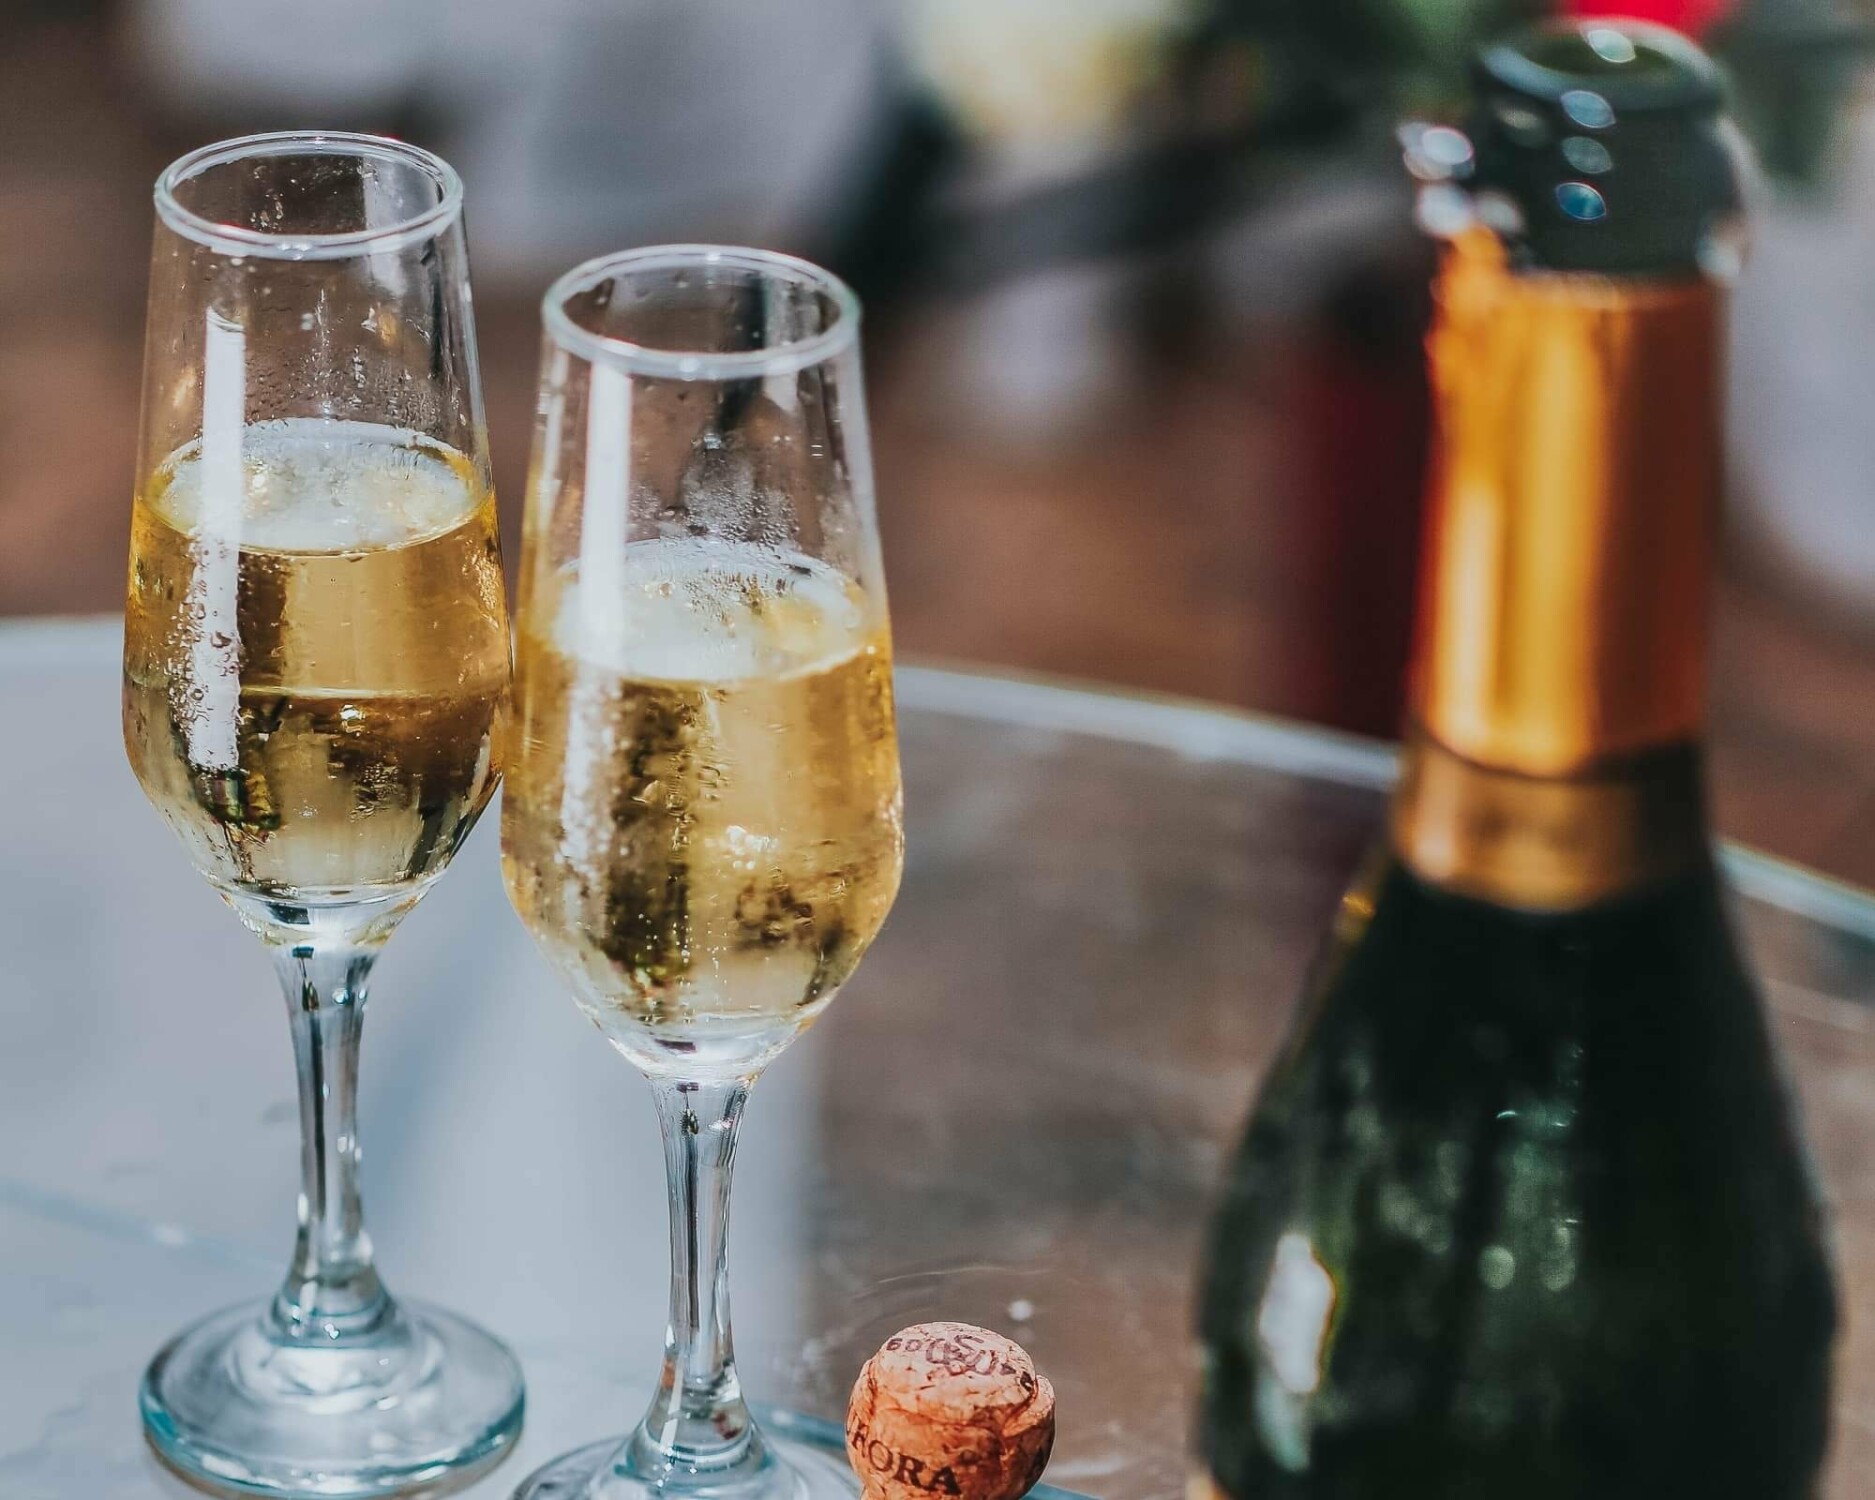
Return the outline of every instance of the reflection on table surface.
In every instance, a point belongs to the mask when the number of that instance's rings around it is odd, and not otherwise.
[[[910,852],[905,887],[884,937],[827,1019],[762,1081],[741,1160],[733,1260],[744,1381],[758,1399],[837,1419],[860,1362],[896,1327],[933,1316],[986,1322],[1022,1340],[1058,1387],[1061,1430],[1049,1482],[1110,1500],[1171,1500],[1183,1491],[1191,1270],[1214,1179],[1336,895],[1376,822],[1390,761],[1379,748],[1207,709],[912,668],[900,673]],[[187,1317],[272,1286],[291,1240],[296,1126],[287,1038],[263,953],[186,864],[131,782],[117,738],[117,626],[99,621],[0,630],[0,782],[9,792],[0,832],[0,1131],[0,1492],[15,1500],[188,1494],[143,1452],[133,1396],[144,1360]],[[522,1452],[468,1493],[501,1497],[538,1461],[633,1421],[656,1366],[665,1296],[665,1215],[655,1126],[646,1089],[583,1022],[505,907],[490,821],[389,949],[376,982],[363,1082],[366,1193],[382,1263],[394,1289],[468,1310],[515,1345],[531,1382]],[[1744,860],[1745,913],[1835,1211],[1847,1318],[1831,1497],[1847,1500],[1875,1448],[1875,904],[1783,868]]]

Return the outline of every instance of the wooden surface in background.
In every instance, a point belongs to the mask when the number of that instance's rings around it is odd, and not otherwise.
[[[1303,439],[1321,353],[1304,329],[1267,336],[1254,355],[1146,371],[1111,407],[1042,443],[973,433],[922,354],[921,313],[911,312],[871,354],[878,470],[896,634],[902,653],[1013,666],[1220,700],[1287,715],[1370,726],[1383,713],[1372,680],[1401,656],[1399,580],[1411,576],[1396,520],[1376,542],[1353,513],[1323,529],[1316,478],[1337,453]],[[0,614],[95,611],[120,608],[134,455],[152,177],[171,156],[199,141],[153,130],[96,26],[47,26],[6,35],[0,66]],[[1714,680],[1714,783],[1721,824],[1730,835],[1857,882],[1875,882],[1875,636],[1810,615],[1798,590],[1767,587],[1733,571],[1721,592]],[[533,412],[539,287],[479,284],[476,290],[498,486],[512,552]]]

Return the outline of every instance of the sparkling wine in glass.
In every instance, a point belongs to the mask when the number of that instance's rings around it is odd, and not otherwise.
[[[636,1430],[557,1459],[521,1487],[526,1500],[850,1495],[856,1487],[843,1464],[763,1434],[744,1405],[733,1359],[725,1261],[729,1176],[744,1099],[761,1069],[826,1008],[879,931],[896,893],[902,865],[901,795],[886,614],[852,294],[827,272],[788,257],[741,249],[685,245],[627,252],[575,268],[546,297],[542,393],[522,571],[515,731],[503,812],[504,873],[516,910],[586,1013],[653,1085],[664,1133],[674,1251],[669,1330],[659,1387]]]
[[[369,136],[282,134],[226,142],[183,157],[158,179],[142,431],[126,611],[123,702],[126,749],[139,781],[194,863],[270,950],[285,990],[299,1070],[303,1177],[294,1261],[274,1298],[210,1315],[157,1354],[140,1393],[146,1433],[163,1459],[196,1481],[263,1495],[377,1496],[475,1471],[504,1455],[520,1428],[523,1386],[512,1356],[488,1334],[448,1312],[392,1301],[374,1270],[357,1188],[356,1058],[367,980],[382,945],[451,858],[494,791],[509,694],[509,642],[455,172],[432,154]]]

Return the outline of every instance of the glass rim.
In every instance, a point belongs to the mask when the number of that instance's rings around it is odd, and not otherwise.
[[[436,154],[393,138],[364,133],[320,130],[264,132],[211,143],[178,157],[155,179],[154,200],[159,219],[176,234],[224,254],[291,260],[338,259],[363,253],[395,249],[432,237],[461,214],[463,191],[457,171]],[[215,221],[182,205],[175,190],[210,169],[242,160],[294,155],[354,156],[414,167],[438,188],[438,201],[420,212],[382,226],[348,231],[279,233]]]
[[[555,345],[592,363],[605,363],[631,374],[686,380],[745,378],[796,373],[836,356],[855,344],[861,313],[859,298],[841,278],[812,262],[790,254],[751,247],[697,243],[646,246],[603,255],[580,263],[554,280],[540,304],[543,326]],[[713,351],[660,348],[593,331],[575,322],[565,307],[572,298],[627,271],[720,265],[761,273],[775,281],[812,287],[826,295],[835,307],[834,316],[825,328],[805,337],[750,350]]]

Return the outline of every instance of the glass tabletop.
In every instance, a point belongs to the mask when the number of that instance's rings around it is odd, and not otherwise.
[[[939,1316],[991,1324],[1023,1342],[1057,1386],[1060,1430],[1049,1483],[1108,1500],[1175,1500],[1184,1485],[1192,1264],[1220,1168],[1337,894],[1377,822],[1393,761],[1382,747],[1198,706],[914,667],[900,672],[910,858],[888,930],[827,1018],[761,1082],[739,1165],[733,1263],[744,1384],[762,1401],[836,1421],[861,1361],[898,1326]],[[134,1390],[147,1356],[188,1318],[273,1287],[291,1245],[297,1136],[287,1032],[264,954],[187,864],[132,781],[119,744],[115,621],[0,627],[0,786],[0,1037],[0,1493],[13,1500],[186,1495],[141,1445]],[[362,1089],[365,1188],[381,1262],[395,1291],[460,1307],[512,1342],[531,1384],[521,1453],[466,1493],[495,1500],[547,1456],[629,1425],[654,1374],[663,1324],[665,1226],[660,1157],[647,1089],[583,1022],[507,909],[489,819],[389,949],[374,987]],[[1727,857],[1835,1217],[1846,1321],[1829,1497],[1850,1500],[1875,1451],[1875,903],[1758,856]]]

